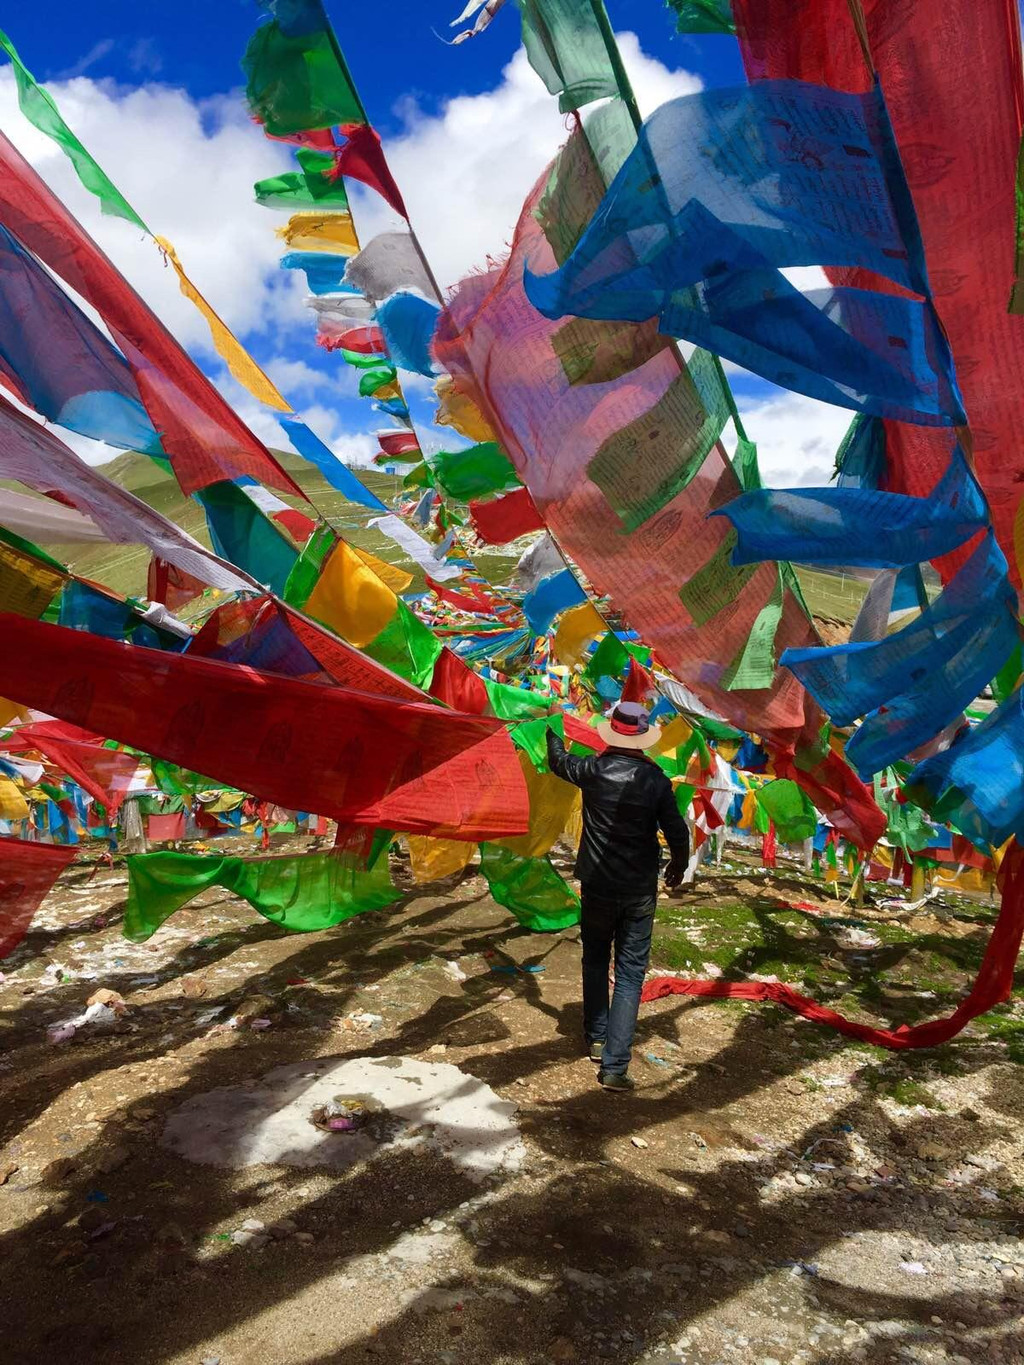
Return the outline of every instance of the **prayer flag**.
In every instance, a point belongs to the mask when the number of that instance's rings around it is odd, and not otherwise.
[[[292,932],[314,932],[333,927],[355,915],[391,904],[401,895],[391,882],[386,848],[366,870],[351,856],[336,851],[254,859],[161,852],[130,856],[127,860],[129,883],[123,935],[136,943],[147,940],[170,916],[207,888],[217,885],[248,902],[260,915]]]
[[[500,720],[454,714],[433,704],[406,703],[202,658],[154,651],[4,614],[0,619],[5,648],[0,654],[0,693],[79,725],[294,810],[311,811],[348,823],[474,840],[524,833],[528,818],[525,784],[511,743]]]
[[[0,959],[7,957],[26,935],[33,916],[60,875],[75,858],[78,849],[2,837],[0,841]]]

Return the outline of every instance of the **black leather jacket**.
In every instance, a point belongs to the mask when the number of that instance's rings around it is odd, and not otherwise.
[[[670,780],[663,771],[640,751],[610,749],[599,755],[583,757],[568,755],[561,739],[550,728],[547,733],[549,767],[555,775],[580,787],[583,793],[583,834],[574,871],[585,889],[601,894],[656,894],[660,864],[659,825],[665,836],[673,862],[685,864],[689,857],[689,829],[678,809]]]

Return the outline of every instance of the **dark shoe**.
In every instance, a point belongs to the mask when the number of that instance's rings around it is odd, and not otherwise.
[[[624,1073],[613,1073],[600,1070],[597,1078],[600,1085],[611,1090],[622,1091],[631,1091],[635,1089],[635,1083]]]
[[[589,1043],[588,1053],[589,1059],[596,1064],[601,1065],[603,1058],[603,1050],[605,1045],[603,1040]]]

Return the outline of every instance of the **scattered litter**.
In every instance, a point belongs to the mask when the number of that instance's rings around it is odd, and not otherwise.
[[[652,1053],[644,1053],[645,1060],[649,1063],[665,1069],[671,1069],[671,1063],[660,1057]]]
[[[86,1202],[96,1204],[100,1204],[108,1202],[109,1196],[100,1190],[92,1190],[86,1196]]]
[[[515,964],[495,964],[491,963],[490,971],[496,973],[512,975],[516,973],[517,969]]]
[[[468,979],[466,974],[457,961],[451,960],[444,963],[444,971],[449,975],[457,982],[463,982]]]
[[[928,1272],[925,1266],[919,1261],[902,1261],[899,1268],[905,1273],[915,1275],[927,1275]]]
[[[116,1015],[120,1016],[128,1011],[128,1005],[119,993],[102,987],[87,998],[86,1005],[91,1006],[98,1004],[108,1006]]]
[[[310,1122],[323,1131],[334,1132],[354,1132],[365,1124],[369,1115],[368,1106],[363,1099],[352,1097],[336,1096],[324,1104],[315,1107],[310,1116]]]
[[[116,1026],[119,1015],[108,1004],[96,1003],[88,1006],[84,1013],[72,1019],[47,1026],[47,1040],[54,1045],[70,1041],[80,1029],[88,1025],[101,1029],[110,1029]]]
[[[546,971],[546,966],[537,964],[521,964],[518,969],[522,972],[532,974],[538,974]]]

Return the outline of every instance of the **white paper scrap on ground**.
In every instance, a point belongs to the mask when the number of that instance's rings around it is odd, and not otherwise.
[[[496,1171],[517,1172],[527,1154],[515,1120],[516,1104],[504,1100],[483,1082],[448,1063],[427,1063],[401,1056],[346,1059],[324,1058],[277,1067],[252,1086],[222,1087],[190,1098],[168,1117],[161,1143],[184,1158],[201,1163],[237,1168],[261,1163],[342,1170],[382,1153],[415,1148],[445,1157],[475,1181]],[[326,1132],[314,1125],[310,1114],[340,1096],[362,1100],[371,1115],[365,1126],[351,1132]]]

